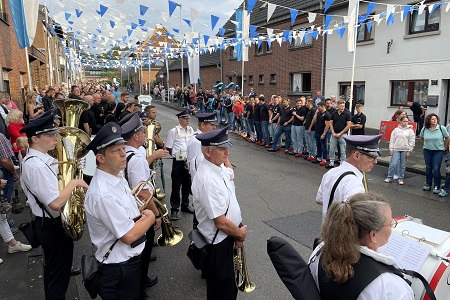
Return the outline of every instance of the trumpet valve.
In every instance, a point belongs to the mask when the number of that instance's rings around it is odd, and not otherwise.
[[[162,193],[158,193],[156,196],[157,199],[159,200],[163,200],[166,196],[166,194]]]
[[[157,188],[155,191],[156,194],[159,194],[161,192],[161,188]]]

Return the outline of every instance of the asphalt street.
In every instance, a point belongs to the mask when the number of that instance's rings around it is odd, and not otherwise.
[[[240,292],[238,299],[256,299],[260,300],[285,299],[293,299],[279,278],[266,252],[266,240],[274,235],[286,238],[305,259],[311,252],[311,245],[319,230],[321,208],[314,201],[318,186],[326,169],[303,159],[279,153],[268,153],[264,148],[248,142],[234,134],[229,134],[234,146],[231,150],[230,157],[231,162],[236,165],[235,174],[236,194],[241,208],[244,224],[248,224],[248,233],[245,245],[250,278],[256,285],[256,289],[251,293]],[[183,232],[185,236],[181,242],[173,247],[157,247],[154,251],[158,257],[157,261],[150,264],[151,273],[159,276],[159,283],[147,291],[156,299],[167,300],[176,299],[183,300],[206,299],[206,282],[201,279],[199,272],[192,267],[186,255],[189,242],[187,236],[192,226],[192,215],[180,213],[182,219],[174,222]],[[406,173],[405,185],[387,184],[383,182],[387,172],[387,167],[375,166],[372,172],[368,174],[369,190],[383,195],[392,203],[393,215],[410,215],[422,219],[424,224],[443,230],[450,230],[450,206],[448,198],[441,198],[429,192],[422,191],[424,176],[412,173]],[[7,247],[5,243],[0,251],[0,257],[5,261],[0,266],[0,299],[43,299],[42,286],[41,249],[36,249],[29,253],[7,254]],[[175,109],[157,104],[158,118],[162,128],[161,135],[165,140],[169,129],[178,124]],[[74,264],[78,265],[82,253],[92,253],[92,247],[89,239],[88,228],[82,238],[75,243]],[[83,287],[80,276],[72,278],[67,299],[90,299]],[[169,203],[171,180],[170,182],[171,160],[167,158],[164,162],[164,172],[166,180],[166,199],[162,202]],[[30,214],[27,209],[22,215],[14,216],[17,221],[26,220]],[[196,118],[192,116],[190,125],[196,128]],[[16,237],[23,241],[23,237],[20,232]]]

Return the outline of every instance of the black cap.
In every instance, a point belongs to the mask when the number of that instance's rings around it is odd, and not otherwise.
[[[48,111],[40,116],[32,120],[27,124],[19,131],[26,134],[28,138],[41,134],[55,134],[60,132],[54,125],[54,119],[55,117],[52,111]]]
[[[141,119],[141,120],[145,121],[143,120],[148,120],[149,116],[149,115],[148,113],[144,111],[143,113],[142,111],[139,115]]]
[[[346,143],[346,149],[354,149],[364,153],[370,156],[375,158],[380,156],[379,147],[379,143],[381,139],[382,135],[360,135],[344,136]]]
[[[189,110],[184,110],[179,113],[175,115],[179,118],[190,118],[190,114]]]
[[[142,121],[139,116],[140,115],[135,113],[132,116],[127,122],[121,125],[122,135],[122,137],[126,140],[132,136],[135,133],[141,130],[144,130],[145,128]]]
[[[228,131],[229,127],[227,126],[222,129],[214,130],[196,135],[196,138],[200,141],[202,146],[208,146],[227,147],[231,147],[233,146],[231,142],[229,141],[228,136]]]
[[[109,122],[102,127],[95,137],[91,142],[86,148],[88,150],[92,150],[96,155],[99,150],[111,146],[125,143],[125,141],[121,135],[122,131],[120,125],[115,122]]]
[[[197,117],[199,122],[207,122],[212,124],[216,124],[217,122],[217,120],[216,113],[197,113],[195,116]]]

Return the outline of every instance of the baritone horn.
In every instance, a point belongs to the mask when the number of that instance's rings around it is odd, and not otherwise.
[[[65,127],[59,127],[58,142],[57,146],[49,153],[56,158],[59,171],[58,178],[58,187],[61,191],[72,179],[82,179],[83,175],[80,164],[82,160],[89,152],[85,149],[91,140],[87,134],[78,128],[80,117],[82,112],[90,107],[89,104],[81,100],[73,99],[60,99],[52,102],[61,111],[62,123]],[[84,208],[85,190],[81,187],[76,187],[72,192],[69,199],[60,211],[62,224],[67,235],[75,241],[80,239],[84,230],[85,213]]]
[[[146,128],[146,141],[144,146],[146,147],[146,158],[150,157],[153,153],[155,149],[155,141],[154,137],[161,131],[161,127],[159,123],[155,120],[150,120]],[[163,193],[161,193],[161,189],[157,189],[156,192],[156,197],[159,201],[164,199],[166,195]],[[150,167],[154,170],[157,163],[153,162]],[[163,173],[164,172],[161,166],[161,173]],[[159,165],[162,166],[162,164]]]
[[[154,192],[156,188],[152,182],[152,178],[156,172],[152,171],[150,178],[147,180],[140,181],[132,190],[132,194],[135,199],[137,205],[140,212],[144,210],[147,206],[149,202],[153,200],[161,216],[162,220],[161,225],[161,229],[162,233],[157,240],[158,245],[163,246],[174,246],[182,240],[183,236],[183,232],[178,229],[174,228],[171,222],[169,217],[167,208],[157,199],[152,195],[149,199],[143,200],[139,199],[138,194],[144,187],[149,186],[151,191]]]
[[[233,259],[234,263],[235,280],[237,288],[241,291],[246,292],[251,292],[257,287],[254,283],[250,281],[247,264],[244,246],[243,244],[242,247],[238,251],[237,255],[235,255]]]

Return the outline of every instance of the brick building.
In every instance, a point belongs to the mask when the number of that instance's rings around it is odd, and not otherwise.
[[[0,91],[5,91],[11,94],[11,98],[19,105],[21,104],[22,96],[22,89],[24,85],[28,84],[27,73],[27,68],[25,50],[19,48],[15,33],[7,0],[0,0]]]
[[[280,45],[275,39],[271,41],[264,40],[259,48],[254,44],[249,47],[249,61],[245,63],[244,74],[244,94],[248,94],[251,87],[259,94],[271,95],[275,94],[294,99],[302,95],[306,96],[313,94],[319,89],[323,90],[325,75],[326,38],[321,35],[316,39],[306,33],[304,40],[293,39],[291,44],[287,40]],[[257,31],[260,35],[267,35],[267,28],[274,29],[273,36],[283,37],[283,30],[310,30],[311,26],[320,27],[323,23],[323,17],[318,15],[313,23],[309,23],[307,14],[301,11],[321,13],[323,9],[321,0],[307,0],[303,1],[289,0],[276,0],[270,2],[278,6],[267,23],[267,6],[265,2],[258,1],[250,14],[250,24],[258,26]],[[233,82],[241,87],[242,71],[242,63],[236,60],[236,50],[231,46],[222,51],[222,66],[223,83]],[[236,38],[236,25],[232,23],[236,18],[235,14],[222,26],[226,29],[225,38]],[[289,8],[299,10],[295,23],[292,27]]]

